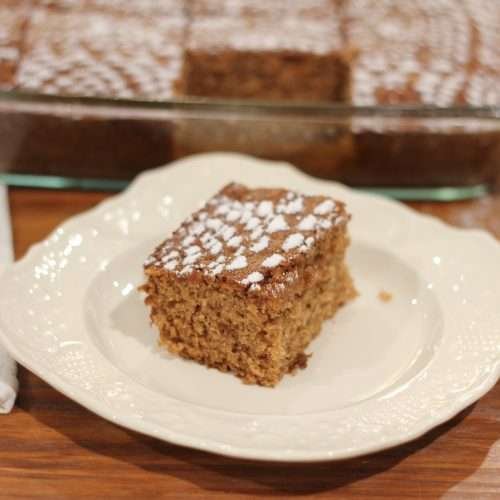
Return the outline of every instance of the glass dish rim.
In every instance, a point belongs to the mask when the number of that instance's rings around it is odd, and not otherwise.
[[[325,102],[288,102],[233,99],[218,99],[195,97],[178,97],[163,101],[136,98],[130,99],[107,97],[96,97],[65,95],[52,95],[33,92],[4,90],[0,90],[0,103],[30,105],[50,104],[54,105],[81,106],[89,108],[108,108],[165,112],[172,111],[208,113],[215,112],[281,116],[291,115],[332,118],[371,117],[402,118],[402,117],[427,119],[431,118],[485,119],[500,120],[500,106],[456,106],[442,107],[416,104],[360,106],[349,104]]]

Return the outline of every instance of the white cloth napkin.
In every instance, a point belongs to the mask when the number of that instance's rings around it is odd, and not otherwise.
[[[17,368],[15,363],[0,344],[0,413],[9,413],[14,405],[18,387],[17,374]],[[7,195],[7,190],[4,186],[0,185],[0,274],[5,266],[13,260],[13,253],[11,229]]]

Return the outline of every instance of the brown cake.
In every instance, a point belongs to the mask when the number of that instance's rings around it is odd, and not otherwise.
[[[327,101],[346,100],[349,90],[349,52],[343,42],[338,18],[333,13],[320,19],[314,19],[291,16],[275,18],[243,16],[235,17],[222,17],[202,16],[191,20],[184,60],[182,86],[178,89],[183,94],[208,97]],[[279,30],[275,27],[279,22]]]
[[[164,242],[157,248],[145,263],[146,284],[142,287],[151,313],[151,320],[160,331],[160,343],[173,353],[223,371],[230,371],[248,383],[273,386],[287,373],[306,364],[305,349],[320,330],[323,321],[331,316],[344,304],[356,295],[344,259],[345,251],[348,244],[347,225],[350,218],[343,203],[321,196],[305,196],[281,189],[249,189],[241,185],[230,184],[208,201],[205,206],[191,216]]]
[[[49,7],[58,10],[68,10],[77,11],[92,10],[98,12],[103,12],[123,14],[144,15],[167,15],[171,17],[180,16],[184,14],[184,1],[180,0],[32,0],[35,5]]]
[[[127,16],[89,12],[69,12],[46,9],[37,9],[32,14],[27,33],[23,58],[16,79],[16,86],[48,94],[64,95],[109,96],[123,98],[139,97],[161,99],[171,98],[173,84],[180,74],[182,52],[180,47],[185,34],[186,22],[184,18],[166,18]]]
[[[93,108],[82,106],[56,106],[52,103],[37,106],[34,110],[26,109],[21,112],[12,104],[0,102],[0,155],[2,171],[26,174],[38,174],[58,176],[69,176],[99,179],[119,179],[128,180],[144,168],[153,168],[171,161],[171,131],[170,124],[160,120],[140,119],[132,112],[126,112],[114,117],[101,114]]]
[[[20,7],[7,3],[4,5],[0,4],[0,89],[9,88],[12,86],[12,82],[20,60],[23,36],[28,16],[28,11],[19,2]]]
[[[469,80],[466,92],[465,103],[472,106],[500,106],[500,3],[496,0],[464,0],[467,12],[470,17],[474,32],[474,60],[472,66],[472,74]]]
[[[454,105],[462,98],[470,62],[473,56],[472,50],[473,36],[468,15],[461,2],[453,0],[429,0],[411,1],[389,0],[349,0],[346,10],[346,20],[347,36],[358,48],[358,56],[352,67],[352,100],[354,105],[405,104],[411,103],[444,106]],[[366,22],[369,11],[370,22]]]
[[[254,17],[278,19],[292,16],[306,18],[321,18],[330,17],[340,5],[343,0],[296,0],[284,2],[274,2],[267,0],[189,0],[186,5],[188,13],[193,17],[213,16],[214,17]]]
[[[349,0],[346,4],[346,29],[348,40],[357,47],[358,56],[352,65],[351,99],[354,106],[391,105],[447,107],[452,106],[500,106],[500,3],[495,0],[421,0],[417,2],[394,0]],[[351,164],[343,171],[342,179],[357,185],[408,186],[451,185],[454,178],[457,185],[482,183],[497,168],[500,155],[498,125],[491,121],[454,118],[429,120],[399,117],[385,118],[381,114],[366,118],[353,118],[352,123],[354,153]],[[366,12],[370,12],[370,22],[367,22]]]
[[[282,2],[257,0],[0,0],[0,89],[47,94],[169,101],[176,96],[284,101],[341,102],[358,108],[352,116],[346,108],[284,109],[226,108],[194,108],[180,104],[168,105],[157,133],[170,144],[155,154],[141,155],[148,146],[143,140],[130,158],[118,142],[111,143],[101,132],[102,120],[94,133],[86,121],[83,133],[100,137],[112,153],[93,158],[78,132],[79,111],[67,126],[74,141],[64,141],[56,131],[63,122],[57,117],[40,131],[41,119],[26,120],[31,114],[22,112],[13,120],[0,110],[0,127],[22,142],[21,153],[11,154],[15,142],[7,140],[6,164],[21,163],[23,171],[63,165],[92,164],[91,175],[103,161],[112,168],[109,157],[121,157],[115,166],[120,176],[160,163],[171,159],[202,151],[236,151],[293,163],[310,174],[365,186],[475,185],[499,175],[500,147],[498,119],[473,119],[474,109],[455,112],[447,108],[500,106],[500,0],[301,0]],[[136,133],[138,107],[132,106],[133,121],[122,120],[124,108],[106,108],[110,121],[109,136],[118,137],[113,123],[119,119],[123,129],[130,122],[129,138]],[[447,119],[419,119],[423,107],[445,108]],[[387,109],[394,104],[414,108],[409,118]],[[382,110],[361,111],[360,106],[380,106]],[[149,109],[141,109],[144,122],[152,116]],[[31,145],[31,133],[40,139]],[[147,135],[150,126],[138,127]]]
[[[292,117],[275,117],[271,120],[256,116],[241,121],[227,116],[205,119],[177,120],[173,127],[173,158],[177,159],[194,154],[209,152],[228,151],[236,152],[276,161],[286,161],[313,175],[331,174],[341,170],[345,164],[349,164],[353,153],[351,132],[346,124],[318,120],[314,122]]]

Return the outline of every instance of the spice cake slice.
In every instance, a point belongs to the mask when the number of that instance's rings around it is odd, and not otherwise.
[[[275,386],[285,374],[305,365],[307,358],[304,352],[311,341],[320,331],[322,323],[356,295],[344,258],[349,241],[347,225],[350,218],[343,203],[321,196],[307,196],[281,189],[249,189],[239,184],[229,184],[208,201],[205,206],[188,218],[169,238],[156,248],[144,265],[147,282],[142,286],[153,324],[160,330],[160,343],[173,353],[223,371],[230,371],[247,382],[267,386]]]
[[[16,86],[25,90],[32,90],[46,94],[130,98],[167,99],[172,97],[175,83],[180,76],[182,65],[182,45],[187,25],[186,19],[178,17],[166,18],[151,16],[122,15],[106,12],[59,10],[41,8],[33,10],[25,37],[23,54],[16,77]]]
[[[352,55],[345,45],[339,20],[333,12],[325,12],[325,16],[320,19],[289,16],[274,18],[265,16],[217,17],[203,16],[195,17],[190,22],[183,62],[183,73],[177,89],[179,93],[194,96],[221,98],[244,98],[286,100],[346,101],[349,91],[349,61]]]
[[[13,86],[16,72],[20,61],[23,39],[28,17],[28,11],[24,5],[20,2],[16,3],[4,2],[0,7],[0,89],[5,90],[10,90]]]

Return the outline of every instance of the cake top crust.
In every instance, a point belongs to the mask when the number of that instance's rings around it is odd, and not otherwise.
[[[180,16],[184,14],[184,2],[177,0],[80,0],[37,0],[36,5],[52,8],[59,10],[92,10],[100,12],[112,12],[120,14],[151,15],[159,15]]]
[[[250,17],[279,19],[284,17],[315,18],[323,18],[338,12],[337,3],[333,0],[295,0],[291,2],[274,2],[267,0],[190,0],[187,4],[187,9],[192,17],[198,17],[210,16],[229,17]]]
[[[117,16],[107,13],[60,11],[53,11],[45,9],[35,9],[31,15],[24,45],[24,55],[21,61],[15,83],[20,88],[40,90],[48,94],[59,94],[113,96],[124,98],[138,96],[157,99],[170,98],[173,94],[173,87],[181,72],[182,52],[180,45],[184,37],[187,22],[181,18],[163,18],[132,16]],[[165,43],[166,39],[174,43]]]
[[[352,101],[355,105],[397,104],[417,103],[443,107],[455,105],[494,105],[500,103],[500,65],[500,38],[498,1],[494,7],[491,0],[466,0],[459,2],[452,0],[420,0],[416,2],[393,0],[350,0],[346,12],[346,30],[348,37],[360,52],[353,66]],[[495,20],[496,26],[493,30],[485,20],[485,15]],[[367,11],[371,20],[367,23]]]
[[[187,279],[196,275],[211,279],[218,279],[237,284],[253,292],[259,291],[263,285],[275,285],[282,288],[286,282],[293,282],[296,277],[295,263],[314,248],[316,242],[329,232],[346,225],[350,218],[343,203],[324,196],[308,196],[282,189],[249,189],[242,185],[232,183],[226,186],[200,209],[183,222],[179,228],[151,254],[144,264],[145,269],[159,269]]]
[[[334,51],[342,50],[344,46],[339,20],[335,16],[326,14],[323,18],[305,20],[299,17],[286,17],[279,18],[279,31],[276,27],[277,20],[269,18],[236,17],[206,17],[196,18],[191,22],[187,45],[188,50],[207,53],[227,50],[234,51],[262,53],[289,52],[320,55],[328,54]],[[281,34],[287,32],[287,37]]]
[[[1,6],[0,9],[0,62],[10,62],[19,58],[19,47],[22,39],[23,29],[25,23],[27,19],[27,10],[22,7],[13,7],[13,8]]]

